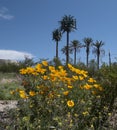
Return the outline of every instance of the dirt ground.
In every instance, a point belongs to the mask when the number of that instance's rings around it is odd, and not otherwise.
[[[17,103],[17,101],[12,100],[6,101],[8,100],[0,100],[0,112],[2,112],[6,110],[7,109],[15,108]]]

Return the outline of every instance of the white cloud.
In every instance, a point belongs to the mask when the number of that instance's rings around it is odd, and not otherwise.
[[[26,57],[31,58],[35,57],[31,54],[26,52],[21,52],[13,50],[0,50],[0,59],[14,60],[24,60],[25,58]]]
[[[14,18],[14,16],[10,14],[9,15],[9,11],[6,7],[2,7],[1,9],[0,7],[0,17],[1,19],[10,20]]]

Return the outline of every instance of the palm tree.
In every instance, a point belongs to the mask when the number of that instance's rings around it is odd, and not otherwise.
[[[65,54],[66,56],[67,52],[66,54],[67,50],[67,46],[64,46],[61,50],[63,54]]]
[[[53,34],[53,39],[56,43],[56,57],[58,60],[58,42],[61,40],[62,36],[61,31],[59,29],[55,29],[52,34]]]
[[[60,24],[60,29],[62,32],[62,33],[66,32],[67,36],[66,50],[66,64],[70,63],[69,62],[69,33],[75,30],[76,28],[76,19],[74,19],[74,17],[70,15],[67,16],[66,14],[62,19],[60,22],[59,20]]]
[[[67,55],[67,51],[69,48],[69,53],[71,54],[72,53],[72,49],[69,47],[67,50],[67,46],[64,46],[61,50],[63,54]]]
[[[65,54],[66,57],[67,53],[67,46],[64,46],[61,50],[63,54]],[[69,54],[73,53],[72,52],[72,50],[69,46],[68,50],[69,48]],[[68,59],[70,60],[70,58]],[[68,61],[70,62],[72,61]],[[67,65],[67,64],[66,63],[66,65]]]
[[[82,47],[80,42],[77,40],[73,40],[70,45],[71,50],[74,51],[74,65],[76,65],[76,53],[79,52],[81,47]]]
[[[86,37],[88,38],[84,38],[83,40],[85,44],[84,47],[86,47],[86,64],[88,68],[89,57],[90,49],[90,47],[93,41],[92,38]]]
[[[104,56],[105,51],[102,49],[101,48],[104,44],[104,42],[100,41],[97,40],[96,43],[93,43],[94,49],[93,48],[93,53],[97,55],[97,69],[99,69],[99,64],[100,56],[101,52]]]

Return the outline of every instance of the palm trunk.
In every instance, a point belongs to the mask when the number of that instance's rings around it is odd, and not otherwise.
[[[74,65],[76,65],[76,49],[75,47],[74,56]]]
[[[58,60],[58,40],[56,43],[56,57]]]
[[[99,64],[100,54],[100,50],[98,50],[97,55],[97,68],[99,71]]]
[[[88,68],[88,57],[89,57],[87,52],[87,62],[86,60],[87,63],[86,64]]]
[[[97,68],[99,71],[99,54],[97,57]]]
[[[86,58],[86,64],[88,68],[88,66],[89,54],[89,48],[87,46],[86,53],[87,57]]]
[[[66,57],[66,66],[69,62],[69,32],[67,32],[67,44]]]

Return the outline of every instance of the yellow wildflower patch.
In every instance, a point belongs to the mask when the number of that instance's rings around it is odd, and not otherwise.
[[[59,66],[49,65],[49,63],[45,60],[41,62],[43,63],[37,64],[38,65],[32,67],[28,67],[25,69],[21,69],[20,72],[23,76],[23,81],[22,86],[24,86],[24,90],[18,90],[17,92],[19,93],[20,97],[24,99],[28,98],[28,102],[30,106],[31,110],[33,108],[37,111],[38,119],[40,120],[39,123],[41,122],[41,118],[43,118],[43,116],[39,117],[45,112],[45,108],[52,115],[54,111],[54,119],[56,119],[58,126],[62,129],[66,128],[67,129],[75,129],[75,126],[77,126],[77,124],[81,123],[81,120],[84,120],[84,122],[89,123],[85,117],[90,116],[91,116],[91,122],[88,126],[90,129],[90,125],[93,129],[92,123],[93,125],[93,117],[91,112],[92,108],[92,105],[95,99],[97,101],[101,99],[100,91],[104,90],[103,89],[96,81],[95,79],[89,77],[88,72],[77,68],[70,64],[68,64],[68,68],[65,67],[67,66]],[[48,117],[48,113],[44,115],[44,120],[49,118]],[[63,124],[67,124],[65,128]],[[108,109],[104,108],[105,112],[106,111]],[[14,91],[10,92],[14,94]],[[38,106],[37,104],[38,101]]]

